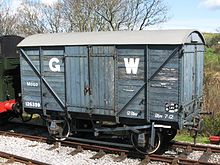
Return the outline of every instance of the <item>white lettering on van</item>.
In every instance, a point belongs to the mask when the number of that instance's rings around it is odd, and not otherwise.
[[[124,58],[124,61],[126,69],[126,73],[129,74],[137,74],[139,62],[140,59],[138,58]]]
[[[60,65],[52,65],[55,63],[59,63],[59,59],[57,58],[51,58],[49,62],[49,67],[51,71],[56,72],[60,72]]]
[[[30,82],[32,81],[28,82],[30,81],[26,82],[26,85],[30,87],[36,87],[40,85],[36,82]]]
[[[25,106],[27,107],[31,107],[40,108],[41,106],[42,105],[38,102],[27,101],[26,103],[25,101]]]

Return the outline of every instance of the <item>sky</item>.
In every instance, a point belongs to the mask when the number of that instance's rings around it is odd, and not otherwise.
[[[166,23],[155,26],[150,27],[147,29],[195,29],[199,30],[203,32],[217,32],[216,29],[220,27],[220,0],[163,0],[163,1],[168,7],[169,12],[168,13],[169,18],[167,22]],[[50,5],[57,1],[58,0],[29,0],[32,1],[36,1],[41,2],[45,4]],[[5,1],[14,4],[11,6],[16,6],[18,5],[20,0],[0,0],[1,1]]]
[[[177,28],[192,28],[197,29],[203,32],[216,32],[216,28],[220,28],[220,0],[164,0],[165,3],[167,3],[169,10],[169,17],[170,17],[167,23],[160,25],[159,29],[160,28],[164,29]],[[157,28],[159,27],[154,27]]]

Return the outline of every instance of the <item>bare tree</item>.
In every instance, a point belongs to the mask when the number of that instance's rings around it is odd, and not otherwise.
[[[163,4],[163,0],[112,0],[110,1],[106,0],[102,0],[100,4],[97,5],[96,12],[99,15],[104,18],[111,28],[111,30],[143,30],[145,27],[165,22],[167,21],[167,14],[168,10],[166,5]]]
[[[37,3],[33,5],[23,2],[21,6],[18,10],[19,18],[19,29],[22,34],[29,35],[39,33],[54,33],[67,31],[67,25],[64,23],[66,22],[64,18],[63,9],[63,5],[60,3],[56,3],[50,6],[49,5],[45,5],[41,3]]]
[[[145,27],[165,22],[167,21],[167,15],[168,11],[167,7],[163,2],[163,0],[104,0],[64,0],[65,15],[69,22],[70,26],[70,31],[100,31],[100,30],[104,31],[127,30],[143,30]]]
[[[163,3],[163,0],[131,0],[130,3],[127,3],[130,5],[129,9],[130,9],[129,13],[130,13],[129,19],[126,23],[129,30],[142,30],[146,27],[162,23],[166,22],[168,20],[167,13],[168,15],[168,10],[167,6]]]
[[[105,31],[128,30],[142,30],[148,26],[158,24],[167,21],[167,15],[168,11],[167,7],[163,2],[163,0],[63,0],[50,6],[39,3],[34,4],[30,5],[24,0],[21,6],[18,11],[17,17],[19,22],[17,28],[20,32],[20,34],[29,35],[37,33],[59,32],[82,31]]]
[[[107,29],[112,31],[121,30],[121,26],[126,22],[128,21],[129,16],[128,9],[129,9],[126,3],[128,3],[124,0],[113,0],[109,1],[107,0],[103,0],[101,1],[97,1],[96,7],[95,9],[95,13],[99,16],[105,20],[105,24],[107,25]]]
[[[120,19],[122,15],[119,11],[125,12],[126,10],[122,5],[121,0],[110,0],[112,1],[106,0],[64,0],[64,6],[65,16],[67,19],[69,23],[69,27],[70,27],[69,31],[102,31],[119,30],[118,25],[119,25],[124,21]],[[125,18],[125,16],[122,17]]]
[[[103,24],[102,20],[99,20],[99,19],[94,13],[95,4],[97,0],[62,0],[64,1],[63,6],[64,4],[64,13],[66,20],[67,21],[69,25],[69,30],[67,31],[99,31],[100,29],[100,27],[99,27],[101,23]]]
[[[17,29],[17,15],[13,14],[10,13],[12,13],[10,9],[11,8],[3,7],[5,6],[2,2],[0,5],[0,35],[4,35],[15,34],[18,32]]]
[[[64,15],[63,4],[62,4],[59,2],[49,6],[51,5],[42,5],[42,13],[44,18],[45,16],[45,20],[48,28],[47,28],[49,32],[61,32],[68,31],[68,26],[64,17]]]
[[[28,35],[39,33],[44,33],[48,32],[48,27],[47,29],[46,21],[44,17],[42,12],[42,8],[40,4],[36,4],[35,6],[30,6],[29,4],[23,3],[19,9],[18,8],[19,24],[19,30],[21,34]]]

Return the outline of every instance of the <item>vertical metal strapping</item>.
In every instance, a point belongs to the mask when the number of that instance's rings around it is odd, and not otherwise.
[[[20,56],[19,54],[20,58],[20,72],[21,80],[20,78],[21,84],[21,94],[22,96],[24,92],[24,88],[22,82],[23,73],[23,69],[21,65],[22,65],[22,60],[23,62],[22,57],[23,59],[22,54],[22,53],[20,49],[19,50]],[[22,106],[22,112],[24,112],[24,106]],[[23,101],[22,102],[23,104]]]
[[[63,51],[64,51],[63,61],[64,59],[64,87],[65,85],[64,89],[65,103],[66,112],[68,113],[68,109],[67,106],[68,108],[67,101],[67,83],[66,85],[67,81],[67,78],[66,80],[67,75],[65,74],[67,74],[66,63],[66,58],[67,56],[65,46]]]
[[[182,95],[183,89],[182,84],[185,84],[181,82],[183,82],[183,65],[184,59],[183,61],[184,51],[184,45],[182,45],[182,49],[179,52],[178,57],[177,55],[178,61],[178,105],[180,105],[182,100]],[[182,120],[183,113],[179,113],[178,111],[177,120],[178,121],[180,125],[182,125],[181,122],[181,118]]]
[[[149,91],[148,93],[149,87],[149,83],[147,83],[148,79],[148,75],[149,77],[148,73],[149,67],[148,69],[149,59],[149,48],[148,46],[150,45],[146,45],[145,52],[145,56],[144,60],[145,59],[144,63],[145,63],[144,69],[145,75],[144,74],[145,78],[144,81],[146,85],[145,86],[145,117],[149,123],[150,121],[150,116],[148,102],[148,95]]]
[[[46,112],[45,105],[43,97],[43,83],[42,76],[44,76],[43,73],[43,52],[42,47],[39,47],[39,67],[40,71],[39,69],[40,77],[39,76],[40,81],[40,87],[41,101],[41,106],[43,111],[43,115],[47,116],[45,115],[47,115]]]
[[[116,114],[119,109],[118,108],[118,103],[117,105],[118,101],[118,54],[116,46],[115,45],[115,49],[114,62],[115,60],[114,65],[114,76],[115,74],[114,79],[114,96],[115,94],[114,103],[114,113]]]
[[[91,97],[90,99],[91,91],[91,80],[90,69],[91,65],[90,64],[90,60],[91,50],[92,50],[90,45],[89,44],[87,48],[88,53],[87,54],[87,58],[88,72],[88,84],[89,90],[88,95],[89,93],[89,97],[88,108],[87,106],[89,114],[90,115],[92,115],[91,102]]]
[[[182,62],[183,60],[182,59],[184,55],[184,52],[183,47],[185,46],[182,46],[182,48],[179,52],[178,57],[177,55],[178,61],[178,65],[177,63],[178,67],[178,104],[180,104],[181,100],[181,84],[183,83],[181,83],[183,79],[182,78],[181,69],[182,71]]]
[[[104,55],[104,68],[106,68],[106,59],[108,59],[106,55]],[[108,88],[106,84],[107,80],[106,79],[106,75],[104,78],[105,85],[104,86],[104,91],[106,91],[106,86]],[[104,101],[104,113],[106,111],[107,107],[106,101]],[[104,98],[108,98],[106,96],[106,94],[109,94],[109,91],[108,93],[104,92]],[[108,49],[108,54],[109,52],[109,47]],[[104,51],[103,53],[105,54]]]
[[[180,99],[180,103],[182,103],[184,99],[184,60],[186,45],[183,45],[182,57],[181,55],[180,60],[181,63],[179,64],[181,65],[179,69],[180,69],[180,73],[179,71],[180,77],[180,88],[179,86],[180,90],[180,96],[181,94]]]
[[[203,87],[202,83],[203,81],[203,67],[204,63],[203,65],[204,59],[204,45],[199,45],[198,43],[197,48],[197,64],[198,62],[197,69],[197,81],[198,79],[197,84],[198,89],[197,92],[197,96],[200,100],[202,98],[203,92],[202,93]]]
[[[198,56],[197,51],[197,46],[195,43],[195,51],[194,55],[195,67],[194,71],[195,73],[194,72],[195,76],[195,85],[194,90],[195,90],[194,94],[194,98],[197,100],[198,99],[197,97],[197,93],[198,87],[197,86],[198,76],[197,78],[198,74],[197,76],[198,71],[198,67],[197,54]]]
[[[91,77],[90,66],[91,68],[90,61],[90,57],[92,53],[92,49],[90,45],[89,44],[88,49],[87,59],[88,65],[88,84],[90,88],[91,86]],[[91,95],[90,91],[91,92],[90,90],[89,95]],[[89,105],[89,107],[90,107],[90,106]]]

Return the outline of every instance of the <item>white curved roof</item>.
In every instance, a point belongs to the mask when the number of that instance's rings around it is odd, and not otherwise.
[[[142,44],[180,44],[189,43],[193,41],[196,41],[200,43],[206,43],[202,35],[199,31],[195,30],[188,29],[186,30],[159,30],[137,31],[121,31],[99,32],[83,32],[63,33],[59,33],[39,34],[33,35],[26,38],[18,44],[18,47],[23,47],[44,46],[54,46],[77,45],[107,45]]]

